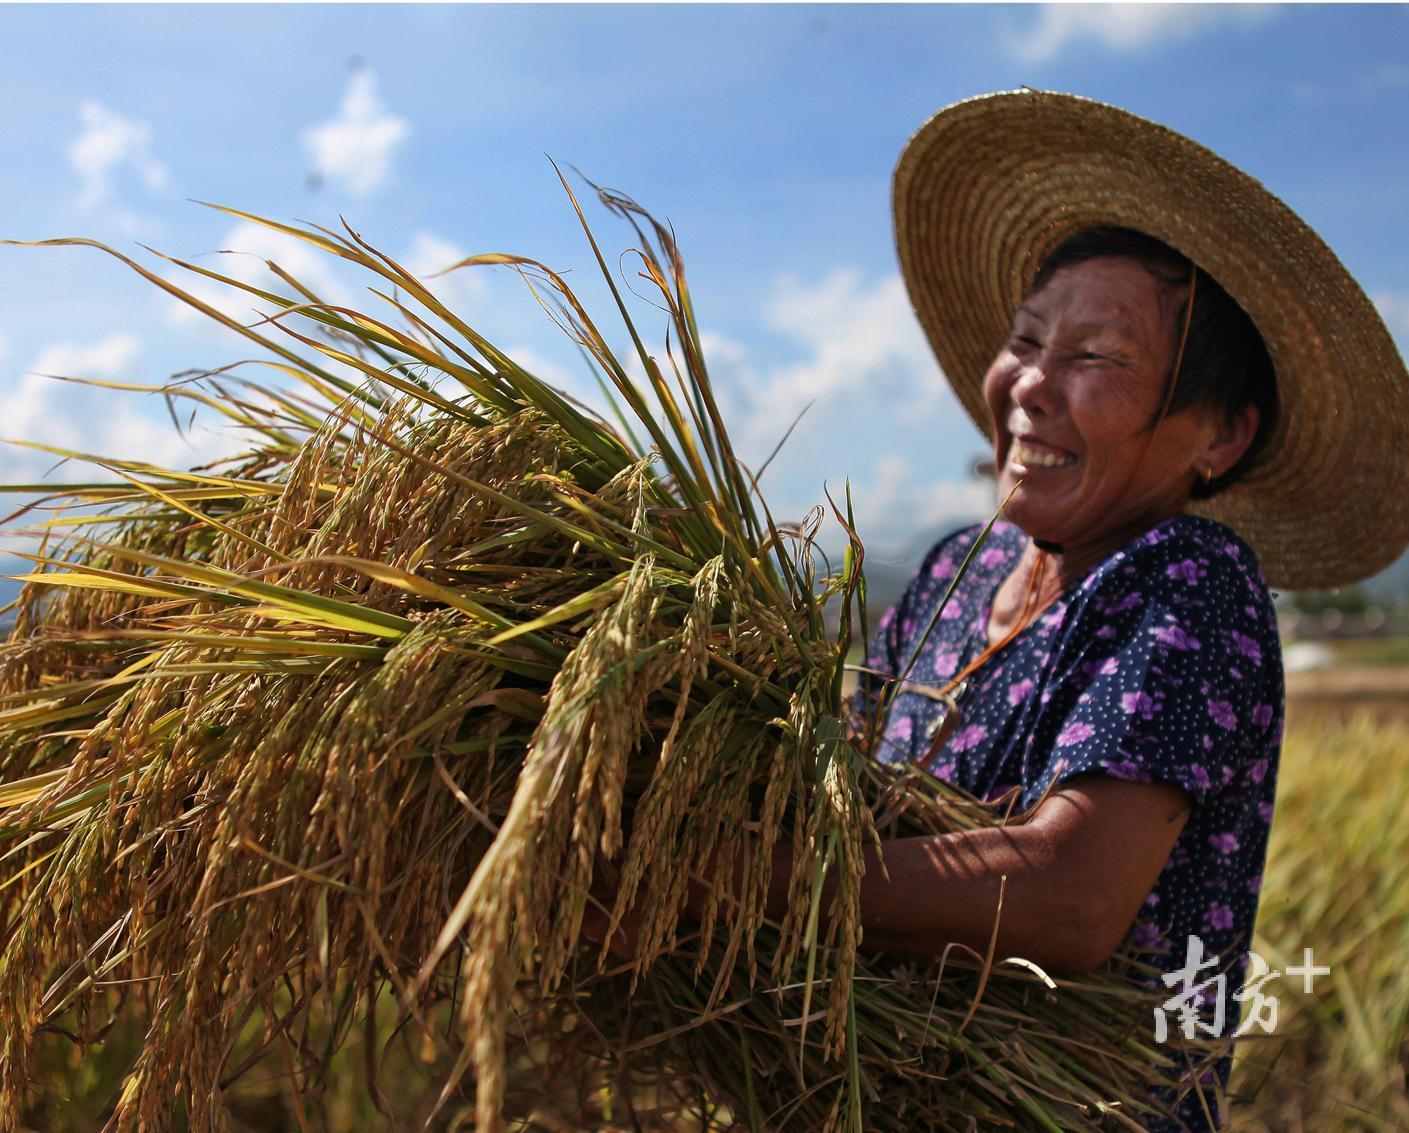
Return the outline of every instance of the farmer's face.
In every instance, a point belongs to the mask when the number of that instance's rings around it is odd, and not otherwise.
[[[1131,530],[1179,512],[1208,462],[1211,440],[1218,431],[1211,412],[1196,407],[1166,418],[1153,430],[1174,358],[1183,288],[1162,287],[1141,264],[1126,258],[1104,257],[1061,268],[1017,309],[1009,338],[986,374],[983,391],[991,414],[1001,498],[1022,481],[1005,515],[1033,537],[1071,547],[1099,549],[1127,538]]]

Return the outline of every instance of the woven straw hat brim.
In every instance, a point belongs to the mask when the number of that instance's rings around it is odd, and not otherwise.
[[[1189,509],[1229,525],[1254,547],[1270,585],[1298,590],[1339,586],[1367,577],[1393,562],[1409,544],[1409,377],[1397,348],[1373,304],[1324,242],[1266,188],[1205,148],[1172,131],[1114,107],[1071,95],[1025,90],[968,99],[937,112],[910,140],[894,172],[893,205],[899,259],[912,302],[940,364],[965,408],[986,434],[990,426],[981,388],[983,376],[1009,332],[1010,319],[1043,259],[1066,237],[1091,226],[1120,225],[1149,233],[1182,252],[1213,276],[1253,319],[1267,343],[1278,376],[1279,418],[1255,467],[1234,487]]]

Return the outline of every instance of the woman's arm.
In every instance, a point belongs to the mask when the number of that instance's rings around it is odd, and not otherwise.
[[[1005,877],[996,955],[1018,955],[1058,970],[1087,971],[1102,964],[1124,937],[1163,868],[1189,813],[1189,796],[1179,787],[1093,775],[1076,778],[1046,798],[1031,820],[1019,826],[887,841],[882,848],[888,876],[883,876],[875,847],[868,848],[861,904],[863,949],[916,958],[937,957],[950,941],[986,954],[998,908],[1000,878]],[[780,915],[785,907],[791,855],[779,849],[769,896],[769,915]]]
[[[863,949],[902,957],[937,958],[952,941],[986,954],[998,915],[997,956],[1017,955],[1054,970],[1080,972],[1098,968],[1121,942],[1158,878],[1189,815],[1190,796],[1180,787],[1159,783],[1139,783],[1096,774],[1077,777],[1046,797],[1030,820],[1021,825],[942,835],[887,840],[882,848],[887,874],[883,875],[876,847],[867,847],[861,898]],[[791,849],[780,845],[775,852],[766,912],[775,921],[785,913],[791,867]],[[627,915],[610,947],[623,956],[633,955],[636,915]],[[583,930],[591,939],[602,939],[608,919],[600,908],[588,908]],[[697,915],[704,893],[696,888],[687,900],[691,913]],[[823,894],[824,908],[834,888],[830,881]]]

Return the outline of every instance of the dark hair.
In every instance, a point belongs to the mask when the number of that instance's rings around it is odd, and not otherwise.
[[[1039,291],[1058,269],[1093,259],[1118,256],[1135,260],[1165,286],[1182,286],[1197,272],[1193,309],[1183,357],[1167,413],[1172,414],[1193,406],[1205,406],[1231,420],[1251,405],[1258,409],[1258,429],[1246,452],[1232,467],[1208,483],[1196,482],[1190,496],[1206,500],[1237,481],[1256,461],[1278,413],[1275,371],[1263,338],[1248,315],[1207,272],[1195,267],[1190,259],[1152,236],[1126,227],[1099,227],[1081,231],[1065,240],[1042,262],[1029,293]],[[1187,303],[1181,303],[1176,325],[1182,329]]]

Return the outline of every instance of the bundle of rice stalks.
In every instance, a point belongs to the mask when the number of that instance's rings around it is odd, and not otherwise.
[[[1409,1127],[1409,974],[1404,961],[1409,952],[1409,782],[1409,729],[1365,714],[1341,723],[1311,717],[1290,732],[1279,772],[1278,807],[1272,833],[1255,949],[1276,972],[1306,965],[1308,947],[1312,964],[1330,971],[1313,977],[1309,993],[1301,975],[1288,974],[1266,986],[1266,994],[1278,998],[1277,1024],[1269,1036],[1255,1029],[1240,1048],[1233,1081],[1234,1128],[1250,1131],[1315,1130],[1329,1132]]]
[[[638,386],[561,276],[533,260],[491,254],[460,264],[513,266],[590,358],[619,418],[616,429],[518,367],[413,276],[350,230],[290,227],[240,213],[372,274],[381,317],[329,304],[271,263],[298,301],[177,260],[172,264],[255,296],[269,317],[244,327],[155,272],[104,247],[154,283],[264,347],[288,384],[277,390],[223,373],[164,391],[203,402],[257,437],[247,455],[192,473],[91,456],[113,479],[49,492],[46,530],[0,662],[0,917],[0,1130],[17,1129],[25,1099],[43,1091],[33,1072],[36,1035],[63,1033],[83,1044],[136,1033],[111,1110],[113,1129],[228,1128],[224,1096],[265,1054],[281,1060],[295,1098],[314,1098],[334,1055],[358,1032],[374,1104],[392,1110],[375,1071],[391,1041],[414,1033],[436,1071],[426,1087],[447,1125],[595,1128],[1062,1128],[1132,1127],[1166,1058],[1147,1039],[1153,1002],[1123,971],[1063,985],[1028,967],[954,953],[946,966],[897,965],[863,955],[858,912],[863,842],[881,833],[941,832],[1004,820],[937,782],[898,778],[867,761],[843,711],[843,664],[863,575],[849,507],[836,515],[850,537],[842,572],[819,573],[814,546],[822,509],[798,525],[776,525],[735,456],[712,394],[679,255],[669,234],[623,196],[600,197],[636,227],[641,278],[658,293],[673,329],[664,367],[647,351],[595,242],[591,243],[646,377]],[[607,879],[615,918],[641,910],[637,951],[624,965],[581,936],[584,910]],[[779,924],[763,916],[775,845],[792,846],[789,910]]]

